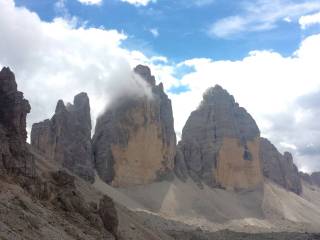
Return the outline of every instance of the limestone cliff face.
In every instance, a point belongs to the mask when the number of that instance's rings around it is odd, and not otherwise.
[[[260,163],[259,149],[260,145],[260,132],[253,118],[248,114],[244,108],[239,107],[232,96],[225,90],[219,86],[216,86],[207,90],[198,109],[192,112],[183,129],[181,142],[179,143],[176,158],[175,172],[183,179],[187,178],[189,174],[201,186],[202,182],[213,187],[220,187],[230,189],[243,189],[254,188],[260,185],[263,180]]]
[[[93,158],[91,142],[91,123],[89,99],[86,93],[80,93],[74,97],[74,103],[65,105],[63,101],[59,100],[57,104],[54,116],[52,118],[39,123],[35,123],[32,127],[31,138],[31,145],[35,148],[43,155],[60,163],[68,169],[84,179],[92,182],[94,181]]]
[[[296,166],[293,162],[292,155],[288,152],[286,152],[282,155],[271,142],[266,139],[261,138],[260,153],[261,159],[263,163],[263,172],[264,176],[270,179],[288,190],[292,191],[298,194],[300,194],[302,190],[301,180],[300,179],[300,175]]]
[[[31,177],[35,175],[35,170],[34,163],[30,154],[27,149],[26,138],[27,138],[26,125],[26,117],[31,109],[28,101],[24,99],[23,94],[17,90],[17,86],[13,72],[8,68],[4,67],[0,72],[0,173],[3,174],[8,173],[22,175]]]
[[[170,100],[164,92],[162,84],[156,85],[155,80],[148,67],[140,65],[134,69],[134,72],[147,82],[152,91],[152,98],[144,97],[125,97],[116,104],[111,107],[98,119],[93,140],[93,144],[95,167],[101,178],[106,182],[118,187],[146,184],[156,181],[168,176],[172,170],[175,153],[176,140],[174,131],[172,109]]]

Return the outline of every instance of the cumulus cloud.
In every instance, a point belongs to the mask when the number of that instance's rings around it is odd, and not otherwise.
[[[236,61],[217,61],[202,58],[187,60],[177,65],[190,67],[193,71],[185,74],[179,82],[180,86],[185,86],[190,90],[177,94],[170,93],[175,115],[175,129],[179,134],[191,111],[197,107],[201,100],[203,92],[209,87],[218,84],[222,86],[235,96],[236,100],[251,113],[259,126],[263,136],[267,137],[282,151],[288,150],[294,153],[296,161],[300,168],[309,170],[314,169],[320,170],[320,165],[314,159],[320,159],[315,150],[319,146],[320,138],[318,134],[320,127],[316,118],[320,114],[315,110],[320,108],[318,95],[311,95],[306,101],[312,110],[308,109],[302,102],[303,96],[310,94],[320,87],[318,64],[320,60],[320,34],[309,37],[303,40],[298,50],[289,57],[285,57],[274,51],[252,51],[243,59]]]
[[[120,1],[124,2],[137,6],[147,6],[149,3],[156,2],[156,0],[122,0]]]
[[[300,17],[299,19],[299,23],[302,29],[305,29],[311,26],[316,24],[320,24],[320,12],[319,12],[317,13],[316,13]]]
[[[74,95],[85,90],[89,95],[91,102],[93,118],[94,120],[104,107],[114,99],[123,95],[151,95],[150,91],[143,80],[132,74],[131,70],[134,65],[141,62],[148,63],[149,59],[139,52],[129,51],[119,46],[126,39],[126,35],[115,30],[107,30],[96,28],[88,28],[80,25],[75,19],[69,20],[58,18],[51,22],[44,22],[34,13],[24,8],[17,8],[12,0],[0,1],[0,66],[10,66],[15,73],[19,88],[25,93],[25,97],[30,100],[32,111],[28,119],[29,131],[31,123],[40,121],[51,116],[58,98],[71,102]]]
[[[288,111],[273,115],[268,116],[273,123],[269,131],[270,137],[274,139],[275,141],[280,142],[280,149],[293,152],[296,158],[296,161],[300,169],[307,172],[311,172],[313,170],[320,170],[320,123],[318,119],[320,112],[320,87],[311,93],[299,97],[288,106]]]
[[[278,22],[284,19],[290,19],[290,21],[296,21],[303,15],[311,13],[320,9],[320,2],[317,0],[299,1],[299,2],[292,0],[257,0],[253,1],[239,1],[240,5],[240,9],[242,9],[242,14],[227,17],[219,20],[213,23],[208,30],[208,35],[215,37],[220,37],[224,38],[245,32],[255,32],[267,30],[275,28],[277,26]]]

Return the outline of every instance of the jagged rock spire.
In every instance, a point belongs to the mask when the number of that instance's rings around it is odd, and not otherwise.
[[[94,182],[93,157],[91,142],[91,125],[90,106],[89,99],[86,93],[80,93],[74,97],[74,102],[66,106],[62,100],[59,100],[57,104],[54,116],[49,120],[34,124],[32,127],[31,140],[32,146],[39,150],[43,155],[58,162],[71,171],[90,182]]]
[[[26,127],[26,115],[30,112],[31,108],[28,101],[23,97],[23,93],[18,91],[14,73],[8,67],[4,67],[0,72],[0,173],[5,173],[9,171],[10,173],[21,174],[27,176],[35,176],[35,166],[27,148],[26,141],[27,136]]]

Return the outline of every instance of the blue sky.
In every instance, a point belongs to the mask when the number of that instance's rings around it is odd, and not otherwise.
[[[58,99],[72,101],[74,95],[85,90],[90,97],[93,126],[97,116],[117,98],[129,94],[135,95],[150,94],[150,89],[138,80],[132,77],[132,68],[138,64],[144,64],[150,67],[158,83],[163,82],[165,90],[172,101],[176,132],[178,139],[185,123],[190,114],[199,104],[206,89],[218,84],[233,94],[235,98],[255,119],[261,131],[261,135],[270,139],[280,151],[289,151],[293,153],[295,161],[300,169],[305,171],[320,170],[320,124],[319,120],[320,78],[319,68],[320,56],[320,0],[103,0],[0,0],[0,67],[9,66],[15,73],[19,88],[30,102],[33,110],[28,116],[28,131],[33,123],[51,117]]]
[[[204,57],[219,60],[233,60],[242,59],[251,50],[267,49],[276,51],[285,56],[290,55],[299,46],[301,39],[310,34],[320,30],[319,26],[315,26],[306,30],[302,31],[298,21],[300,15],[310,14],[318,11],[320,3],[315,1],[279,1],[269,6],[268,1],[208,0],[175,0],[160,0],[152,2],[145,6],[139,6],[118,0],[110,0],[91,5],[83,4],[76,0],[53,1],[49,0],[16,0],[17,6],[25,6],[39,15],[43,21],[51,21],[58,16],[75,16],[86,22],[87,26],[102,27],[109,29],[116,29],[128,35],[128,39],[122,43],[125,47],[142,51],[148,55],[163,55],[172,61],[178,62],[186,59]],[[260,22],[256,19],[244,26],[245,30],[222,36],[209,32],[213,25],[226,18],[234,16],[249,18],[252,13],[247,13],[250,7],[256,7],[259,14],[270,15],[277,11],[284,11],[274,16],[267,16],[268,20]],[[283,9],[285,2],[301,7],[296,12]],[[57,7],[57,2],[63,3],[63,9]],[[314,7],[302,6],[309,3],[314,3]],[[152,34],[152,30],[158,32],[156,36]],[[256,27],[262,30],[251,30]]]

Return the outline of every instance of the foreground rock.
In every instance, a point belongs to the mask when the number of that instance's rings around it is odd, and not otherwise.
[[[0,239],[7,239],[17,240],[28,239],[44,239],[57,240],[64,239],[68,240],[83,239],[88,239],[92,240],[101,239],[107,239],[112,240],[117,239],[117,226],[112,226],[113,232],[109,231],[110,226],[106,227],[103,221],[105,221],[99,213],[99,209],[103,208],[105,212],[116,213],[112,200],[108,198],[110,208],[104,209],[105,205],[99,205],[87,202],[82,194],[76,186],[75,177],[64,171],[46,172],[46,177],[42,176],[35,181],[27,186],[28,193],[20,188],[16,185],[4,182],[0,182],[1,189],[0,196]],[[113,217],[117,219],[117,213]]]
[[[39,162],[40,157],[26,144],[26,116],[30,109],[28,101],[23,98],[23,94],[17,91],[17,86],[14,75],[9,68],[3,68],[0,74],[0,163],[1,170],[0,185],[0,239],[27,239],[117,239],[117,222],[117,215],[111,198],[104,197],[102,203],[96,208],[85,200],[82,194],[77,188],[75,182],[75,177],[64,171],[54,171],[48,170],[49,162],[43,163]],[[75,107],[86,105],[80,97],[75,99]],[[112,221],[108,221],[108,229],[105,225],[106,217],[112,216]],[[104,216],[98,214],[103,207]],[[85,109],[81,108],[82,114],[86,114]],[[108,231],[111,224],[112,234]]]
[[[261,138],[261,142],[260,151],[261,159],[263,163],[263,172],[264,176],[270,179],[281,186],[290,191],[300,194],[302,191],[302,187],[301,182],[300,175],[296,166],[293,162],[292,155],[286,151],[283,156],[275,147],[271,142],[266,139]]]
[[[260,132],[253,118],[248,114],[244,108],[239,107],[232,96],[225,90],[219,86],[216,86],[207,90],[203,96],[203,100],[197,110],[193,111],[187,121],[182,133],[182,138],[177,151],[176,162],[175,168],[177,175],[184,179],[189,175],[200,184],[203,182],[212,187],[219,187],[231,189],[245,189],[254,188],[262,184],[263,178],[261,171],[259,151],[260,143]]]
[[[99,214],[101,218],[105,228],[110,232],[116,236],[117,236],[118,232],[118,223],[119,225],[117,213],[115,207],[115,205],[112,199],[105,195],[100,201],[99,208]]]
[[[24,99],[23,94],[17,90],[17,86],[13,72],[9,68],[5,67],[0,71],[0,174],[13,174],[34,177],[35,173],[34,164],[32,158],[27,149],[26,140],[27,136],[26,127],[26,115],[30,112],[31,108],[27,100]]]
[[[140,65],[134,69],[135,74],[139,76],[145,81],[152,92],[152,97],[145,96],[125,97],[112,106],[98,119],[93,140],[93,145],[95,161],[95,167],[100,177],[106,182],[116,187],[120,187],[145,184],[166,178],[170,175],[173,168],[176,141],[173,123],[172,109],[170,100],[164,92],[162,84],[156,85],[155,80],[148,67]]]
[[[42,122],[34,124],[32,127],[31,138],[31,144],[36,149],[44,156],[58,162],[68,169],[89,182],[94,182],[93,159],[91,141],[91,123],[89,99],[86,93],[80,93],[74,97],[74,103],[65,105],[63,101],[59,100],[57,104],[54,116],[50,120],[48,119]]]

